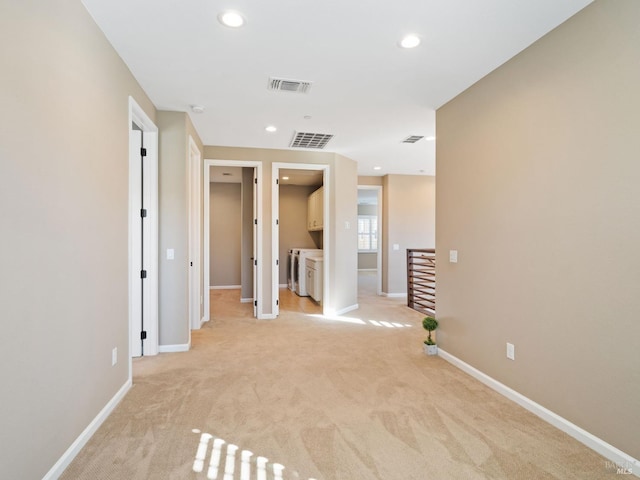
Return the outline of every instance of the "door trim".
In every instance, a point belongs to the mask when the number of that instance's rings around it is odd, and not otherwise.
[[[132,141],[133,122],[144,132],[144,142],[147,152],[146,157],[144,183],[145,206],[147,213],[145,220],[144,250],[147,275],[145,282],[144,307],[144,323],[147,336],[145,343],[145,355],[156,355],[158,351],[158,128],[133,98],[129,96],[128,128],[129,134],[129,145]],[[129,249],[128,262],[129,323],[129,375],[132,376],[132,355],[139,350],[134,343],[140,341],[140,332],[134,332],[134,315],[140,315],[133,310],[135,305],[140,303],[135,301],[136,289],[134,285],[140,281],[141,252],[139,246],[133,245],[139,229],[140,207],[134,204],[134,199],[140,197],[141,193],[139,170],[139,155],[129,155],[128,244]]]
[[[203,230],[204,237],[203,246],[204,250],[203,255],[204,291],[204,310],[203,321],[210,321],[210,184],[210,167],[215,166],[251,167],[256,169],[256,173],[258,186],[262,185],[262,162],[258,161],[247,161],[216,159],[204,159],[204,165],[203,186],[204,222]],[[263,297],[262,287],[263,245],[263,203],[259,197],[257,200],[257,210],[255,213],[258,224],[257,233],[257,266],[256,270],[257,282],[257,287],[254,291],[254,299],[258,301],[257,316],[258,319],[266,318],[264,312],[265,301]]]

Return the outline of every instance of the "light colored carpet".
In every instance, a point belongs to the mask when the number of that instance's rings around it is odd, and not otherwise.
[[[134,361],[134,387],[64,473],[61,479],[218,479],[222,480],[321,479],[325,480],[524,479],[587,479],[610,478],[616,474],[600,456],[437,357],[426,357],[422,351],[422,315],[407,308],[401,299],[378,297],[365,288],[359,300],[361,308],[336,321],[316,316],[320,308],[283,290],[281,317],[272,321],[256,321],[250,317],[251,304],[239,304],[239,292],[213,291],[211,322],[192,335],[193,349],[187,353],[163,354]]]

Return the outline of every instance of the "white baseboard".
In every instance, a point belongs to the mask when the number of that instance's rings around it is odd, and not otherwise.
[[[167,353],[184,352],[189,351],[190,347],[189,343],[185,344],[165,345],[159,345],[158,348],[159,353]]]
[[[392,293],[382,292],[381,295],[386,297],[393,298],[398,298],[407,297],[407,293]]]
[[[259,314],[257,318],[260,320],[272,320],[277,318],[277,315],[275,314]]]
[[[235,289],[241,289],[241,285],[225,285],[221,286],[210,286],[209,289],[212,290],[216,290]]]
[[[279,288],[288,288],[289,285],[286,283],[284,284],[279,284]]]
[[[251,303],[255,300],[252,298],[241,298],[240,301],[242,303]]]
[[[456,357],[439,348],[438,355],[445,360],[512,401],[569,435],[614,463],[624,473],[632,473],[640,478],[640,461],[634,458],[590,433],[525,396],[480,371]]]
[[[358,271],[361,272],[376,272],[377,270],[377,268],[358,268]]]
[[[130,377],[125,383],[85,429],[64,453],[43,478],[43,480],[54,480],[60,477],[65,470],[101,425],[108,417],[130,389],[132,385],[132,381]]]
[[[352,305],[339,310],[335,311],[330,310],[326,312],[327,315],[332,316],[339,316],[359,308],[359,304],[354,304]]]

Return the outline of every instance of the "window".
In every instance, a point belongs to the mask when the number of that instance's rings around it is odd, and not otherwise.
[[[358,215],[358,251],[377,251],[378,247],[378,220],[376,215]]]

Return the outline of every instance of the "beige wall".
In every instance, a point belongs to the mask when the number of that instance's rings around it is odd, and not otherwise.
[[[282,268],[280,268],[279,275],[279,283],[282,285],[287,283],[287,274],[286,269],[288,250],[295,247],[304,248],[320,248],[315,243],[311,233],[307,229],[307,214],[308,196],[319,187],[311,186],[280,185],[279,208],[279,216],[280,236],[279,249]]]
[[[640,161],[640,55],[640,3],[635,0],[597,1],[437,111],[437,253],[437,313],[441,325],[437,338],[443,349],[630,455],[640,459],[640,347],[640,279],[638,253],[640,242]],[[505,342],[515,343],[515,362],[505,359]],[[458,249],[459,263],[448,263],[448,250]]]
[[[336,154],[336,159],[331,172],[331,200],[330,204],[331,218],[330,227],[331,261],[330,284],[332,288],[330,301],[333,309],[340,313],[342,309],[357,305],[357,187],[358,183],[356,162]],[[327,302],[327,298],[323,298],[323,302]],[[327,190],[325,185],[325,195]]]
[[[262,213],[265,223],[263,230],[263,248],[264,266],[261,280],[264,294],[268,296],[272,290],[272,257],[272,234],[271,223],[272,209],[271,202],[272,188],[271,184],[272,166],[273,162],[320,164],[330,165],[331,171],[331,187],[330,204],[332,215],[332,221],[328,228],[333,232],[338,232],[331,248],[339,246],[340,250],[331,258],[329,267],[335,275],[341,272],[346,275],[335,277],[331,288],[340,293],[325,300],[325,308],[338,311],[355,305],[357,301],[357,248],[355,223],[357,219],[357,171],[355,162],[347,158],[332,153],[269,149],[261,149],[205,146],[204,159],[262,161],[263,182],[258,188],[258,194],[262,207]],[[343,232],[347,218],[352,227],[347,233]],[[280,258],[280,264],[286,267],[286,258]],[[335,214],[336,205],[340,205],[339,215]],[[269,304],[263,313],[271,313]]]
[[[159,345],[186,345],[189,341],[189,332],[188,277],[189,273],[188,190],[189,158],[189,134],[193,138],[202,153],[202,146],[187,114],[183,112],[158,111],[156,123],[159,129],[159,319]],[[170,248],[174,250],[174,260],[168,260],[165,251]]]
[[[369,186],[381,186],[383,183],[383,176],[359,176],[358,179],[358,185]]]
[[[370,252],[364,253],[360,252],[358,255],[358,269],[369,270],[377,270],[377,260],[378,254],[374,252],[368,253]]]
[[[79,1],[52,0],[47,2],[4,2],[0,19],[0,178],[0,317],[2,322],[0,376],[2,383],[0,418],[0,479],[41,479],[128,380],[128,98],[131,94],[153,120],[156,110]],[[118,348],[118,364],[111,366],[112,348]]]
[[[211,182],[210,187],[210,279],[211,286],[236,286],[241,285],[241,240],[242,212],[241,208],[242,190],[240,183],[219,183]]]
[[[383,210],[382,233],[383,242],[382,259],[382,291],[388,294],[406,294],[407,290],[406,263],[406,249],[411,248],[435,248],[435,176],[387,175],[383,177]],[[394,244],[400,245],[398,250],[393,249]]]

